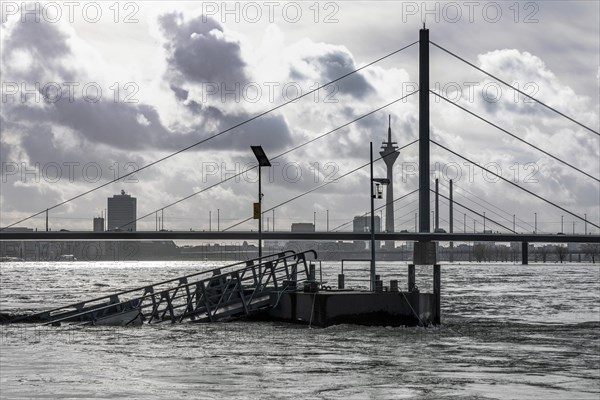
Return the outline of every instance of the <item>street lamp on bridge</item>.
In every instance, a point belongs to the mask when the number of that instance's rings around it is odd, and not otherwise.
[[[262,147],[263,146],[250,146],[258,162],[258,203],[255,203],[254,206],[253,215],[254,219],[258,219],[258,256],[262,258],[262,198],[263,196],[261,188],[261,167],[270,167],[271,164]]]

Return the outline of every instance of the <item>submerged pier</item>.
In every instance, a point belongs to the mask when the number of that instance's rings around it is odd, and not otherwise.
[[[414,265],[408,268],[406,292],[399,289],[397,280],[392,280],[387,287],[378,278],[374,290],[347,289],[343,287],[332,288],[315,279],[317,253],[311,250],[299,253],[289,251],[236,263],[109,295],[86,300],[34,314],[11,319],[5,322],[33,322],[45,325],[75,324],[80,325],[131,325],[194,322],[198,323],[250,319],[307,324],[322,327],[343,323],[366,325],[404,326],[426,325],[439,323],[440,284],[434,280],[434,293],[420,293],[414,284]]]

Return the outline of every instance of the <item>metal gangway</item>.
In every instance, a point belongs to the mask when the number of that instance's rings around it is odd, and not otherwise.
[[[282,292],[297,289],[297,282],[308,280],[310,273],[306,257],[311,254],[315,260],[318,254],[313,250],[297,253],[291,250],[228,265],[97,298],[76,303],[16,319],[9,322],[37,321],[45,325],[58,325],[64,322],[92,325],[137,325],[145,323],[181,322],[185,321],[208,322],[245,317],[268,309],[274,306]]]

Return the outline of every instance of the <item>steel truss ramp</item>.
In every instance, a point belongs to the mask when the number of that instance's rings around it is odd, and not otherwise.
[[[125,291],[115,294],[80,302],[10,321],[15,322],[35,321],[47,325],[57,325],[64,322],[97,325],[135,325],[143,323],[161,323],[166,322],[177,323],[186,321],[201,322],[211,322],[245,317],[254,313],[268,309],[273,306],[271,293],[295,289],[297,281],[303,281],[309,279],[309,270],[306,257],[311,254],[315,260],[318,254],[313,250],[298,253],[288,251],[249,260]]]

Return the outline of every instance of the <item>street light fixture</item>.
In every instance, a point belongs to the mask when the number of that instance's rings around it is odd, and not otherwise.
[[[258,203],[254,203],[254,211],[253,215],[254,219],[258,219],[258,254],[259,258],[262,257],[262,198],[263,196],[261,188],[261,167],[271,167],[271,164],[262,147],[263,146],[250,146],[258,162]]]

